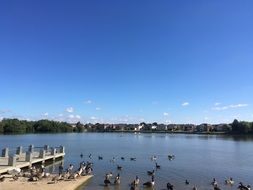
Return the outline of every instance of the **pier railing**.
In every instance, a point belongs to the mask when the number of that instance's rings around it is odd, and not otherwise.
[[[2,153],[0,157],[0,172],[1,174],[1,169],[8,167],[18,167],[22,168],[23,166],[26,167],[35,163],[44,162],[51,159],[54,160],[60,157],[64,157],[65,153],[65,146],[51,147],[47,145],[46,145],[42,147],[36,147],[33,145],[29,145],[31,146],[25,147],[20,146],[15,149],[11,149],[7,148],[2,149]]]

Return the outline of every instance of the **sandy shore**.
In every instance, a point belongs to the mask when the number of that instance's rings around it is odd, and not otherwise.
[[[89,176],[84,176],[80,177],[75,180],[67,181],[59,181],[53,184],[47,184],[51,181],[51,177],[50,179],[43,179],[37,182],[29,182],[28,183],[27,178],[21,178],[17,180],[19,181],[14,181],[10,178],[6,178],[6,180],[5,181],[0,183],[0,190],[15,190],[19,189],[28,190],[69,190],[75,190],[81,186],[86,182],[93,176],[91,175]]]

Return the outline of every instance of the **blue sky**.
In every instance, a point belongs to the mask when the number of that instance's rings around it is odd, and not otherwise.
[[[242,120],[253,120],[253,2],[249,0],[240,1],[230,0],[190,1],[186,0],[168,1],[131,0],[85,1],[52,1],[48,0],[34,1],[5,0],[0,2],[0,119],[6,117],[15,117],[34,120],[44,118],[74,122],[80,120],[84,122],[137,123],[142,121],[151,122],[155,121],[166,123],[209,123],[230,122],[235,118]]]

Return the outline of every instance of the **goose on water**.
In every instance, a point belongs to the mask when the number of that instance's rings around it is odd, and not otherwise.
[[[147,174],[151,176],[153,176],[155,174],[155,170],[151,170],[153,171],[147,171]]]
[[[244,183],[240,182],[238,188],[240,190],[251,190],[251,186],[249,185],[246,186],[242,184]]]
[[[156,165],[156,169],[160,169],[161,167],[161,166],[157,164],[157,161],[155,167]]]
[[[135,179],[131,184],[131,188],[133,186],[138,186],[140,181],[137,175]]]
[[[149,181],[143,184],[143,186],[148,187],[153,187],[155,184],[154,177],[153,175],[151,181]]]
[[[228,185],[233,185],[234,183],[234,181],[232,177],[228,178],[230,179],[225,180],[225,183]]]
[[[171,183],[167,183],[167,189],[169,190],[173,190],[174,188],[174,187]]]
[[[121,184],[120,183],[120,174],[118,174],[115,178],[114,184],[117,185]]]
[[[187,185],[189,185],[190,184],[188,180],[186,180],[185,183]]]
[[[123,167],[118,165],[117,166],[117,170],[122,170]]]

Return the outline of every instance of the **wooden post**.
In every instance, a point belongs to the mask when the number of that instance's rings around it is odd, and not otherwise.
[[[54,155],[55,157],[56,153],[56,148],[52,148],[51,151],[51,155]]]
[[[4,148],[2,151],[2,157],[3,157],[7,158],[9,155],[9,148]]]
[[[30,145],[28,149],[29,152],[33,153],[34,151],[34,145]]]
[[[26,153],[26,157],[25,161],[28,162],[32,162],[33,154],[32,152],[28,151]]]
[[[8,166],[16,166],[16,162],[17,158],[16,155],[12,155],[14,156],[9,156],[8,162]]]
[[[40,150],[39,158],[45,159],[46,154],[46,150]]]
[[[65,153],[65,147],[64,146],[60,146],[60,153]]]
[[[16,153],[19,157],[22,153],[23,146],[22,148],[22,146],[18,146],[20,147],[17,147]]]
[[[44,149],[47,153],[49,150],[49,145],[44,145]]]

